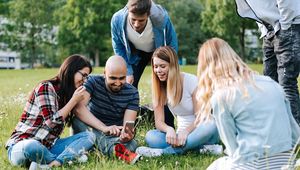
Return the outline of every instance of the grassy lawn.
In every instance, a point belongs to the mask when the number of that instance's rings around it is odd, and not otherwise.
[[[4,147],[6,141],[9,137],[18,120],[26,101],[28,95],[37,83],[42,80],[47,79],[53,76],[57,73],[58,69],[37,69],[35,70],[0,70],[0,138],[0,165],[1,169],[22,169],[18,168],[12,167],[8,161],[7,157],[7,153]],[[165,156],[158,158],[145,158],[134,165],[128,165],[116,159],[109,159],[98,152],[94,152],[89,157],[88,163],[84,164],[75,164],[57,169],[153,169],[206,169],[211,162],[217,158],[216,156],[202,154],[190,153],[180,156]],[[151,102],[151,68],[147,67],[145,72],[140,82],[139,90],[140,94],[141,104],[143,104]],[[140,145],[144,145],[144,136],[147,131],[154,128],[152,123],[143,121],[138,128],[136,138]],[[196,74],[196,66],[187,66],[182,67],[182,71]],[[260,72],[262,69],[262,65],[251,65],[252,68]],[[103,68],[96,68],[93,72],[93,74],[98,74],[103,72]],[[67,136],[69,134],[69,130],[67,127],[64,132],[63,136]]]

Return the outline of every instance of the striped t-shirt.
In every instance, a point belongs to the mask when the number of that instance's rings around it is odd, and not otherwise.
[[[85,84],[86,90],[90,93],[91,97],[88,106],[91,113],[100,120],[107,126],[114,125],[122,126],[123,122],[124,114],[126,109],[138,111],[139,107],[139,97],[138,90],[133,86],[127,83],[126,82],[119,92],[115,93],[111,92],[107,89],[105,84],[105,80],[103,76],[98,75],[96,76],[90,76],[88,80]]]

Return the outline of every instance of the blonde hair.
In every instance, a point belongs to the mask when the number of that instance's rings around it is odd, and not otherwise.
[[[178,63],[178,59],[177,55],[175,51],[172,47],[167,46],[163,46],[156,49],[153,54],[151,61],[152,69],[152,98],[154,107],[161,106],[165,105],[167,102],[172,106],[173,106],[177,105],[180,101],[182,97],[182,92],[183,88],[180,71]],[[161,82],[157,76],[154,71],[154,67],[153,60],[156,57],[169,63],[169,68],[167,81],[165,82]]]
[[[226,95],[225,100],[233,99],[235,95],[236,89],[240,89],[244,96],[248,96],[248,92],[245,87],[245,82],[249,82],[254,84],[253,77],[254,72],[248,67],[228,44],[228,43],[223,40],[219,38],[213,38],[206,41],[201,47],[199,51],[198,58],[198,65],[197,74],[199,81],[198,85],[198,89],[196,97],[200,104],[199,110],[197,114],[196,123],[200,123],[211,118],[211,107],[210,100],[214,91],[220,89],[226,88]]]

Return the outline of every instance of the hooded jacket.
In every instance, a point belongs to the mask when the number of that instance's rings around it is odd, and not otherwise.
[[[126,28],[128,12],[128,8],[126,6],[114,14],[111,21],[111,29],[112,43],[113,49],[115,54],[123,57],[127,64],[127,75],[133,75],[132,65],[137,65],[140,59],[137,54],[133,53],[130,47],[128,38],[126,32]],[[154,40],[154,47],[156,48],[167,45],[173,47],[177,53],[178,47],[177,37],[175,31],[168,14],[166,10],[161,6],[152,2],[149,19],[151,20],[153,26]]]

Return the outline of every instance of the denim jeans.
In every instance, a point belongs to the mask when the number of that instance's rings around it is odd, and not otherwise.
[[[132,150],[130,151],[135,151],[137,147],[137,143],[134,139],[128,142],[124,143],[120,142],[119,137],[111,136],[107,135],[102,132],[92,128],[87,125],[76,117],[74,117],[72,121],[72,130],[74,135],[83,131],[89,130],[93,132],[96,137],[96,143],[95,141],[96,147],[102,154],[109,156],[113,154],[114,150],[114,146],[119,143],[121,143],[125,145],[127,149]]]
[[[300,122],[300,103],[298,87],[297,83],[297,79],[299,75],[300,67],[300,24],[294,24],[287,30],[280,30],[275,34],[270,34],[263,38],[263,44],[264,60],[263,58],[264,66],[264,75],[269,76],[280,84],[283,88],[285,92],[287,98],[290,102],[293,115],[299,124]]]
[[[132,65],[134,80],[133,84],[132,85],[137,88],[138,88],[138,84],[141,77],[143,73],[145,68],[147,65],[151,60],[152,54],[153,54],[152,52],[148,53],[143,51],[137,50],[138,55],[140,58],[140,60],[137,65]]]
[[[72,136],[61,139],[57,139],[53,146],[49,149],[43,145],[38,141],[34,139],[27,139],[20,141],[14,145],[8,148],[8,158],[12,165],[19,166],[28,164],[30,162],[37,162],[43,164],[48,164],[53,161],[56,160],[63,164],[67,161],[72,160],[77,157],[79,157],[81,153],[87,151],[94,146],[95,138],[93,134],[89,132],[83,132]]]
[[[188,136],[185,145],[181,147],[173,147],[166,142],[166,133],[162,132],[158,130],[152,130],[148,131],[146,135],[145,140],[149,147],[154,148],[158,148],[163,149],[163,154],[182,154],[186,152],[187,151],[199,151],[200,148],[205,144],[215,144],[219,142],[219,137],[216,125],[214,121],[208,121],[210,122],[200,124],[200,125],[193,130]]]

